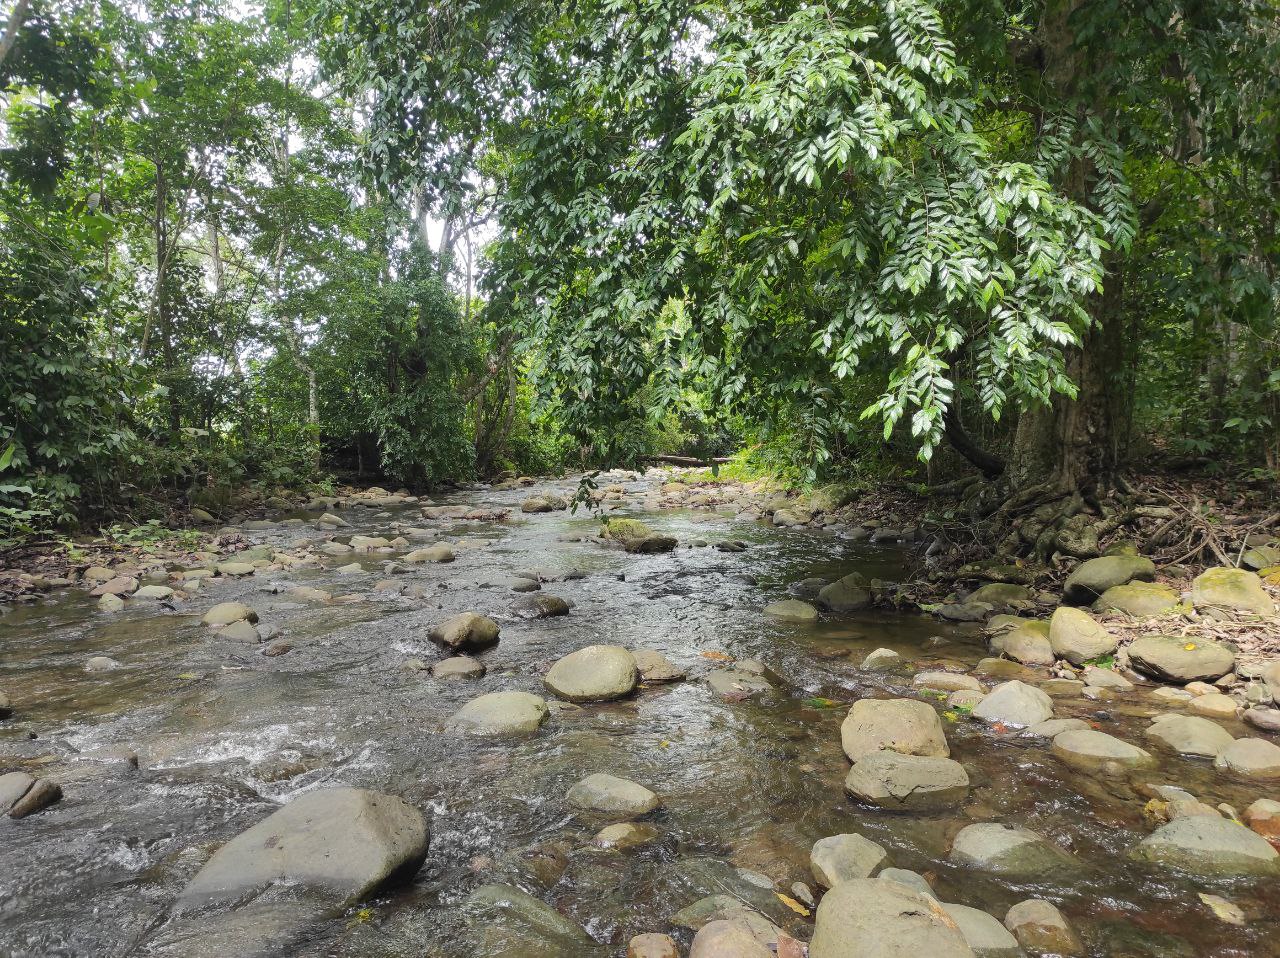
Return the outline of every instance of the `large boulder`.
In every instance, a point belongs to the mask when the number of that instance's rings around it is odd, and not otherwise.
[[[815,928],[808,954],[810,958],[976,958],[959,927],[937,901],[902,883],[887,879],[861,879],[842,883],[825,894],[817,910]]]
[[[570,788],[565,797],[569,804],[583,810],[625,817],[635,817],[648,813],[660,805],[660,798],[649,789],[635,782],[605,773],[596,773],[585,777]]]
[[[1153,756],[1143,749],[1108,734],[1092,729],[1075,729],[1063,732],[1053,738],[1052,749],[1054,755],[1071,767],[1086,771],[1131,769],[1151,767],[1156,764]]]
[[[634,658],[628,650],[620,646],[604,645],[591,645],[563,657],[553,664],[544,679],[545,686],[560,698],[573,702],[606,701],[626,696],[635,689],[639,681],[639,672]]]
[[[1150,581],[1154,579],[1155,567],[1151,560],[1141,556],[1112,555],[1095,558],[1081,563],[1069,576],[1064,583],[1064,601],[1079,605],[1092,603],[1112,587],[1126,584],[1134,580]]]
[[[1234,741],[1233,736],[1219,724],[1206,718],[1167,713],[1156,717],[1145,733],[1147,737],[1160,742],[1182,754],[1200,757],[1213,758]]]
[[[468,702],[447,720],[447,727],[469,734],[483,736],[495,736],[533,732],[539,728],[548,715],[548,706],[543,699],[529,693],[517,691],[501,691],[483,695]]]
[[[1275,614],[1275,604],[1264,589],[1258,575],[1248,570],[1218,567],[1207,569],[1192,582],[1192,602],[1197,610],[1214,610],[1255,614],[1269,616]]]
[[[1280,875],[1280,853],[1264,838],[1244,826],[1225,818],[1194,815],[1175,819],[1162,826],[1131,850],[1130,857],[1168,866],[1194,874],[1208,876],[1251,875]]]
[[[932,706],[924,702],[906,699],[863,699],[853,704],[841,727],[841,742],[846,755],[854,762],[881,749],[903,754],[948,757],[950,753],[940,718]]]
[[[1215,767],[1242,777],[1269,780],[1280,779],[1280,746],[1264,739],[1252,738],[1241,738],[1224,747],[1215,758]]]
[[[499,640],[500,628],[497,622],[483,615],[473,612],[466,612],[454,616],[432,627],[427,636],[434,642],[455,651],[471,651],[485,649],[497,644]]]
[[[865,578],[859,573],[853,572],[823,587],[817,594],[816,601],[819,606],[833,612],[844,613],[859,611],[870,606],[872,599]]]
[[[1017,680],[1012,680],[997,686],[979,702],[972,712],[973,716],[990,723],[1018,727],[1024,727],[1038,724],[1051,718],[1054,712],[1052,701],[1044,691]]]
[[[413,877],[425,858],[428,846],[428,827],[420,811],[398,797],[355,788],[339,787],[306,792],[221,847],[180,893],[175,907],[181,910],[236,903],[282,887],[303,890],[338,907],[360,901],[384,885]]]
[[[1017,877],[1031,878],[1055,878],[1066,868],[1072,868],[1077,864],[1070,854],[1039,834],[1028,829],[989,822],[968,825],[958,833],[953,843],[948,859],[955,864]]]
[[[888,858],[884,848],[856,833],[847,833],[821,839],[812,846],[810,857],[810,868],[815,881],[823,888],[834,888],[844,882],[870,877]]]
[[[1093,612],[1103,614],[1117,612],[1140,618],[1161,615],[1175,610],[1181,601],[1179,595],[1167,585],[1148,582],[1137,581],[1108,588],[1092,605]]]
[[[1233,670],[1235,661],[1235,654],[1224,645],[1211,640],[1152,635],[1140,637],[1128,646],[1127,651],[1130,664],[1142,674],[1166,681],[1182,684],[1197,680],[1215,681]]]
[[[890,810],[920,811],[946,808],[965,800],[969,790],[969,778],[962,764],[948,758],[899,754],[888,751],[878,751],[867,755],[857,761],[845,779],[845,790],[860,801]]]
[[[1050,620],[1049,641],[1055,655],[1077,666],[1115,652],[1118,646],[1118,640],[1085,612],[1069,606],[1062,606],[1055,610]]]

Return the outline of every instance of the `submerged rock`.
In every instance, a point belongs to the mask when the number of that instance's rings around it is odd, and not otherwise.
[[[998,919],[979,909],[955,904],[943,903],[942,908],[959,928],[966,942],[978,958],[1025,958],[1017,940]]]
[[[996,823],[976,823],[964,827],[955,838],[949,856],[950,861],[956,864],[1012,876],[1029,878],[1056,877],[1066,867],[1073,867],[1077,864],[1071,855],[1042,836],[1028,829]]]
[[[740,668],[732,668],[723,670],[716,670],[707,674],[706,681],[710,688],[720,696],[730,701],[736,701],[772,691],[773,687],[769,681],[756,673]]]
[[[816,599],[818,605],[832,612],[843,613],[859,611],[871,605],[871,596],[866,587],[866,580],[860,573],[854,572],[820,589]]]
[[[560,698],[573,702],[606,701],[626,696],[636,688],[639,680],[639,672],[634,658],[628,650],[620,646],[604,645],[591,645],[563,657],[553,664],[544,679],[545,686]]]
[[[768,604],[763,611],[765,616],[781,621],[799,623],[810,623],[818,620],[818,610],[808,602],[796,599],[790,599]]]
[[[651,790],[635,782],[605,773],[596,773],[585,777],[570,788],[566,795],[566,801],[571,805],[584,810],[628,817],[640,816],[657,808],[661,803],[659,797]]]
[[[928,671],[918,673],[913,680],[913,687],[949,692],[966,690],[983,692],[983,687],[980,681],[966,674],[941,671]]]
[[[63,796],[61,787],[48,779],[37,779],[23,772],[14,772],[0,775],[0,814],[6,814],[13,819],[20,819],[36,813],[58,802]]]
[[[1138,844],[1130,853],[1131,857],[1172,867],[1197,875],[1216,876],[1262,874],[1273,875],[1280,874],[1280,853],[1264,838],[1242,825],[1224,818],[1197,815],[1178,818],[1162,826]]]
[[[1236,655],[1228,648],[1216,641],[1181,637],[1151,635],[1140,637],[1128,646],[1127,653],[1133,667],[1144,674],[1166,681],[1184,683],[1198,680],[1215,681],[1233,670]]]
[[[548,904],[511,885],[488,884],[478,887],[463,903],[462,909],[469,924],[484,928],[490,941],[498,949],[484,953],[514,956],[524,954],[575,954],[592,943],[590,937],[579,924],[563,916]]]
[[[1053,739],[1052,750],[1055,755],[1069,766],[1085,771],[1105,770],[1110,768],[1123,769],[1151,767],[1156,764],[1154,757],[1143,749],[1105,733],[1091,729],[1077,729],[1062,732]]]
[[[849,833],[827,837],[816,842],[811,849],[810,858],[811,871],[815,880],[821,887],[832,888],[852,880],[869,878],[888,858],[884,848],[856,833]]]
[[[181,911],[210,905],[240,903],[281,886],[306,892],[340,907],[359,901],[387,883],[411,878],[426,857],[429,831],[421,813],[402,799],[361,789],[343,787],[323,789],[303,794],[221,847],[180,893],[175,907]]]
[[[841,727],[842,748],[853,763],[878,750],[888,750],[904,754],[949,757],[949,751],[941,721],[933,707],[924,702],[907,699],[864,699],[853,704]]]
[[[486,672],[486,666],[478,660],[468,656],[453,656],[435,663],[431,668],[432,675],[440,679],[477,679],[483,677]]]
[[[1006,914],[1004,924],[1022,947],[1034,954],[1048,954],[1061,956],[1065,958],[1079,958],[1085,954],[1083,944],[1056,906],[1049,902],[1038,899],[1029,899],[1013,905]]]
[[[439,544],[409,552],[403,558],[404,562],[416,564],[429,562],[436,563],[447,563],[455,561],[455,554],[449,546],[444,544]]]
[[[809,948],[809,958],[976,958],[959,927],[938,902],[899,882],[883,879],[861,879],[842,883],[824,896],[818,908],[813,938]]]
[[[548,716],[548,706],[543,699],[529,693],[517,691],[500,691],[481,696],[468,702],[448,719],[447,726],[456,730],[475,735],[491,736],[535,732]]]
[[[515,601],[512,605],[512,611],[524,619],[544,619],[564,616],[570,613],[570,604],[562,598],[544,593],[536,595],[525,595]]]
[[[869,754],[858,760],[846,777],[844,787],[849,794],[861,801],[887,809],[915,811],[945,808],[963,801],[969,793],[969,777],[961,764],[948,758],[899,754],[894,752],[880,751]]]

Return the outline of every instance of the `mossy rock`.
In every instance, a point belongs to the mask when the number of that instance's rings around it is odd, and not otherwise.
[[[1216,609],[1270,616],[1275,613],[1275,604],[1267,594],[1258,575],[1247,570],[1221,567],[1215,567],[1205,571],[1192,582],[1192,602],[1197,609]]]
[[[1079,605],[1093,602],[1112,587],[1127,584],[1135,580],[1152,581],[1155,574],[1155,564],[1146,557],[1117,555],[1099,557],[1082,562],[1071,574],[1064,583],[1064,599],[1067,603]]]
[[[1180,604],[1180,597],[1173,589],[1163,584],[1136,581],[1110,588],[1093,604],[1092,611],[1100,614],[1118,612],[1137,617],[1147,617],[1167,614],[1177,610]]]
[[[832,512],[850,503],[857,494],[856,488],[850,484],[838,483],[831,483],[811,491],[804,499],[804,506],[816,512]]]
[[[996,607],[1008,607],[1011,603],[1031,601],[1032,597],[1031,591],[1025,586],[1017,584],[1004,582],[992,582],[980,587],[968,596],[966,601],[986,603]]]
[[[601,534],[606,538],[623,543],[645,539],[653,535],[653,530],[644,523],[636,519],[624,518],[611,518],[604,523]]]

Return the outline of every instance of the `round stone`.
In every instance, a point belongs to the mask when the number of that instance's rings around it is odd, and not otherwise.
[[[937,901],[904,884],[886,879],[858,879],[840,884],[824,896],[817,909],[814,933],[808,952],[809,958],[973,958],[974,954],[957,925]]]
[[[605,701],[622,697],[631,693],[639,682],[639,672],[634,658],[628,650],[620,646],[592,645],[571,653],[555,662],[544,678],[545,686],[560,698],[573,702]]]
[[[856,762],[867,755],[883,749],[903,754],[948,757],[949,751],[941,721],[933,707],[923,701],[904,699],[863,699],[853,704],[841,727],[842,747],[850,760]]]
[[[1065,867],[1074,866],[1075,861],[1068,853],[1040,835],[1028,829],[994,823],[974,823],[963,828],[955,838],[949,857],[953,863],[992,872],[1022,877],[1056,877]]]
[[[547,717],[548,707],[545,701],[539,697],[525,692],[515,691],[502,691],[483,695],[467,703],[450,717],[446,724],[450,728],[473,735],[496,736],[536,731]]]
[[[849,833],[827,837],[816,842],[811,849],[810,862],[811,871],[816,882],[824,888],[834,888],[845,882],[870,877],[888,858],[884,848],[856,833]]]
[[[1069,766],[1086,771],[1094,771],[1110,767],[1129,768],[1149,767],[1155,764],[1154,756],[1139,747],[1102,732],[1091,729],[1077,729],[1060,733],[1053,739],[1052,752]]]
[[[1015,727],[1024,727],[1038,724],[1052,718],[1054,710],[1050,696],[1041,690],[1017,680],[1011,680],[995,687],[973,710],[973,716],[993,724],[997,723]]]
[[[209,609],[202,618],[203,625],[212,626],[225,626],[235,622],[244,621],[255,624],[258,620],[258,614],[251,608],[239,602],[224,602],[216,605]]]
[[[440,679],[477,679],[484,676],[486,672],[485,664],[469,656],[454,656],[435,663],[431,669],[433,675]]]
[[[899,754],[887,751],[869,753],[855,764],[845,779],[845,789],[853,797],[863,802],[891,810],[930,810],[948,807],[965,800],[969,790],[969,777],[961,764],[948,758]]]
[[[1232,735],[1215,722],[1200,717],[1166,714],[1156,718],[1145,733],[1146,737],[1159,741],[1182,754],[1210,758],[1216,757],[1222,749],[1234,742]]]
[[[1266,740],[1255,738],[1241,738],[1224,747],[1215,758],[1215,767],[1242,777],[1268,780],[1280,778],[1280,746]]]
[[[1280,854],[1266,839],[1240,824],[1225,818],[1197,815],[1178,818],[1162,826],[1136,846],[1130,853],[1131,857],[1172,867],[1194,874],[1210,876],[1261,874],[1275,875],[1280,869]]]
[[[808,623],[815,622],[818,618],[818,610],[808,602],[796,599],[788,599],[769,604],[763,609],[765,616],[779,621],[795,623]]]
[[[569,789],[565,800],[571,805],[584,810],[626,817],[634,817],[648,813],[660,806],[660,799],[653,791],[635,782],[605,773],[597,773],[585,777]]]
[[[1068,661],[1077,666],[1113,653],[1118,648],[1118,640],[1084,611],[1066,605],[1055,610],[1050,620],[1049,642],[1055,655]]]
[[[1132,666],[1144,674],[1166,681],[1185,683],[1198,680],[1214,681],[1233,670],[1235,659],[1234,652],[1215,641],[1171,636],[1143,636],[1128,646],[1127,653]]]

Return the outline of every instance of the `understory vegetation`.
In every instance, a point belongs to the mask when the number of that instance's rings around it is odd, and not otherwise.
[[[1188,537],[1212,521],[1201,502],[1170,504],[1135,474],[1180,473],[1273,489],[1280,467],[1280,68],[1280,10],[1274,0],[891,0],[515,3],[504,0],[265,0],[16,0],[0,45],[0,539],[218,506],[239,486],[298,490],[358,477],[419,491],[502,472],[549,473],[681,456],[800,485],[893,478],[958,498],[947,514],[996,523],[1009,551],[1087,555],[1125,523],[1187,515],[1161,536]]]

